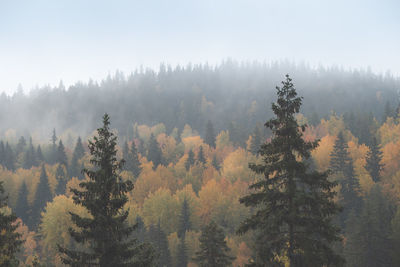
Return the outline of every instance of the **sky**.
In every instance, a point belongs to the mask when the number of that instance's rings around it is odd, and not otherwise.
[[[117,70],[129,73],[142,66],[157,69],[160,63],[185,65],[189,62],[216,64],[227,58],[243,61],[262,61],[289,60],[295,62],[306,62],[314,66],[342,66],[346,68],[368,68],[377,73],[389,72],[400,77],[400,1],[396,0],[262,0],[150,0],[143,1],[103,0],[0,0],[0,92],[11,94],[21,85],[26,92],[38,86],[59,84],[60,80],[67,86],[79,81],[100,80]]]

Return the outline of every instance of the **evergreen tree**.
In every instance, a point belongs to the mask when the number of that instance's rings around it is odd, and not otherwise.
[[[162,152],[160,147],[155,137],[152,132],[152,134],[150,136],[148,148],[147,155],[148,160],[153,162],[153,168],[154,170],[159,166],[157,165],[163,164]]]
[[[230,249],[227,245],[225,240],[225,236],[223,230],[212,220],[208,225],[203,228],[199,239],[200,243],[200,249],[196,253],[195,261],[199,267],[220,267],[231,266],[234,257],[229,255]]]
[[[4,142],[2,141],[0,141],[0,164],[4,166],[5,164],[5,149]]]
[[[186,198],[187,197],[185,197],[182,204],[181,212],[179,218],[178,232],[177,233],[179,238],[184,238],[185,236],[186,231],[192,230],[191,229],[190,213],[189,204]]]
[[[40,177],[39,183],[36,190],[35,197],[33,204],[32,211],[32,219],[30,225],[29,225],[31,229],[32,229],[36,228],[40,221],[41,213],[44,209],[47,203],[51,201],[52,199],[52,193],[49,186],[48,178],[44,164],[42,164],[41,172]]]
[[[26,151],[24,160],[23,164],[23,168],[25,169],[29,169],[33,167],[33,166],[37,166],[37,162],[35,150],[33,146],[32,139],[33,138],[30,138],[30,142],[28,150]]]
[[[25,182],[23,182],[18,193],[18,196],[16,205],[15,212],[18,217],[22,219],[23,222],[27,225],[29,224],[30,208],[28,202],[28,192],[27,187]]]
[[[63,165],[67,167],[68,162],[67,157],[64,146],[62,142],[62,140],[60,140],[59,143],[57,150],[57,154],[56,156],[57,160],[56,162]]]
[[[171,257],[168,245],[168,240],[166,235],[162,229],[161,230],[160,222],[156,225],[158,226],[151,225],[149,231],[149,239],[152,245],[155,249],[157,251],[158,257],[158,262],[157,266],[162,267],[168,267],[172,266],[171,259]]]
[[[188,253],[184,238],[181,238],[177,248],[177,262],[176,266],[179,267],[187,267],[188,263],[188,257],[187,253]]]
[[[138,152],[134,141],[133,140],[131,147],[131,152],[130,150],[131,156],[131,158],[129,159],[131,162],[132,170],[131,170],[135,178],[138,178],[140,174],[142,171],[141,163],[139,159]]]
[[[186,161],[185,162],[185,167],[188,172],[190,168],[190,167],[194,165],[195,161],[194,156],[194,152],[190,149],[188,153],[188,157]]]
[[[258,155],[259,153],[260,147],[262,143],[262,130],[260,126],[258,125],[257,125],[254,130],[252,136],[250,147],[250,150],[253,154]]]
[[[77,143],[76,143],[71,161],[70,167],[69,170],[69,176],[72,177],[79,177],[80,173],[80,169],[78,163],[79,160],[83,157],[85,152],[80,137],[78,137]]]
[[[361,266],[365,267],[388,266],[393,266],[391,259],[393,251],[391,223],[392,214],[389,203],[383,194],[379,185],[375,185],[367,196],[359,217],[354,211],[349,216],[346,226],[346,240],[344,252],[346,259],[347,266],[352,266],[356,267]]]
[[[197,160],[203,165],[205,165],[207,163],[206,159],[204,155],[203,149],[203,145],[202,147],[201,145],[197,156]]]
[[[212,161],[212,166],[218,171],[219,171],[221,167],[220,166],[217,159],[216,155],[214,153]]]
[[[57,196],[58,195],[65,194],[67,181],[66,172],[65,174],[64,168],[62,164],[58,164],[56,171],[56,175],[57,185],[55,192]]]
[[[395,117],[394,114],[395,112],[391,106],[389,101],[387,101],[385,105],[384,113],[383,118],[383,123],[386,122],[386,121],[388,117],[393,117],[391,118]]]
[[[348,151],[348,146],[344,138],[342,133],[340,132],[337,137],[332,153],[331,152],[330,168],[337,177],[341,186],[340,191],[340,203],[343,208],[343,212],[339,216],[341,226],[344,227],[345,222],[348,218],[348,215],[353,208],[357,214],[360,211],[362,202],[361,198],[359,195],[360,189],[360,185],[358,179],[355,175],[354,170],[353,163]]]
[[[49,155],[48,161],[46,161],[50,164],[54,164],[56,163],[58,158],[57,157],[57,147],[56,142],[57,140],[56,131],[54,127],[51,139],[52,145],[51,149],[51,153]]]
[[[44,162],[44,158],[40,145],[38,145],[36,154],[37,158],[37,164],[42,163]]]
[[[92,218],[84,218],[75,213],[71,213],[71,218],[73,222],[80,230],[69,229],[69,233],[76,242],[89,245],[90,250],[85,252],[72,250],[59,246],[59,251],[65,255],[62,258],[63,263],[73,266],[92,266],[107,267],[111,266],[115,267],[124,266],[150,266],[153,258],[150,248],[144,245],[134,246],[138,241],[134,239],[125,240],[134,230],[136,226],[128,226],[126,222],[129,212],[122,209],[128,200],[126,194],[133,189],[133,185],[131,181],[123,181],[119,174],[123,165],[123,161],[118,161],[116,157],[117,152],[116,147],[116,142],[117,138],[110,130],[109,126],[110,124],[109,117],[106,113],[103,118],[103,127],[97,130],[98,136],[93,137],[94,141],[89,141],[89,149],[92,157],[90,161],[94,166],[93,170],[83,169],[90,181],[80,182],[80,189],[72,189],[74,203],[86,207]]]
[[[16,159],[13,151],[7,141],[6,143],[4,157],[4,164],[7,169],[11,171],[15,171],[15,163]]]
[[[85,175],[84,171],[85,167],[83,161],[81,164],[80,170],[78,175],[78,179],[80,180],[84,180],[85,179]]]
[[[26,145],[26,141],[24,137],[22,136],[21,136],[17,144],[16,149],[16,154],[17,156],[24,151]]]
[[[19,249],[23,242],[24,241],[20,240],[21,236],[16,230],[18,226],[15,222],[17,218],[13,213],[7,215],[7,211],[3,208],[7,207],[7,198],[4,193],[2,182],[0,182],[0,266],[18,266],[18,261],[15,254],[19,251]]]
[[[206,126],[206,128],[205,143],[209,145],[210,147],[215,148],[216,148],[216,138],[213,125],[211,121],[209,119]]]
[[[265,126],[271,129],[273,136],[271,141],[262,145],[259,152],[263,159],[263,164],[250,164],[249,167],[258,174],[263,174],[264,178],[251,185],[249,189],[257,191],[240,199],[240,202],[249,207],[256,208],[256,212],[242,223],[238,231],[241,234],[253,229],[256,237],[255,241],[256,245],[251,266],[283,266],[282,257],[286,255],[290,266],[336,266],[342,264],[343,260],[340,256],[336,255],[330,246],[334,242],[340,240],[339,231],[332,223],[333,216],[341,209],[332,201],[336,193],[332,190],[337,184],[328,180],[328,173],[309,172],[305,160],[310,157],[310,151],[318,146],[318,141],[306,142],[302,137],[305,126],[299,126],[295,117],[301,106],[302,98],[298,97],[291,79],[287,75],[282,87],[277,87],[278,102],[271,105],[276,117],[266,122]]]
[[[373,181],[376,183],[380,182],[381,178],[380,172],[382,171],[384,165],[381,163],[382,159],[382,153],[375,137],[374,137],[371,144],[370,149],[368,152],[366,160],[366,169],[369,173]]]

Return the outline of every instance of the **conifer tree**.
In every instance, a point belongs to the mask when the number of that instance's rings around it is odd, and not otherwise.
[[[138,152],[134,141],[133,140],[131,147],[130,154],[131,152],[131,158],[129,159],[131,162],[132,166],[132,170],[131,170],[135,178],[138,178],[140,174],[142,171],[141,163],[139,159]]]
[[[126,239],[134,230],[136,226],[128,226],[126,221],[128,216],[128,211],[124,211],[123,208],[128,199],[126,194],[133,189],[133,185],[131,181],[123,181],[119,174],[123,165],[123,161],[118,161],[116,157],[117,152],[116,145],[117,138],[109,129],[110,124],[109,117],[106,113],[103,118],[103,126],[97,130],[98,136],[93,137],[93,141],[89,141],[89,149],[92,157],[90,161],[94,166],[93,170],[83,169],[90,180],[80,183],[80,189],[72,189],[74,203],[82,206],[87,209],[91,216],[90,218],[84,218],[75,213],[71,213],[71,218],[73,222],[80,230],[69,229],[69,233],[77,243],[88,244],[91,250],[87,251],[80,251],[72,250],[59,246],[59,251],[63,253],[62,260],[64,264],[75,266],[97,266],[101,267],[140,266],[150,266],[153,259],[152,253],[148,246],[143,245],[137,245],[137,239]]]
[[[66,172],[65,174],[64,168],[62,164],[58,164],[56,171],[56,175],[57,185],[55,192],[57,196],[58,195],[65,194],[67,181]]]
[[[23,182],[19,190],[18,195],[15,211],[16,215],[20,218],[21,218],[23,222],[27,225],[29,224],[30,207],[29,206],[27,196],[28,198],[28,190],[25,182]]]
[[[180,241],[177,248],[177,259],[176,266],[179,267],[187,267],[188,263],[188,257],[187,253],[188,253],[184,238],[180,238]]]
[[[15,171],[15,161],[16,161],[14,153],[11,147],[8,142],[6,142],[4,158],[4,164],[7,169],[11,171]]]
[[[200,146],[199,151],[197,156],[197,160],[203,165],[205,165],[207,163],[206,159],[204,155],[203,148],[203,146]]]
[[[0,164],[4,166],[5,164],[5,149],[4,142],[2,141],[0,141]]]
[[[157,266],[162,267],[172,267],[170,251],[169,250],[167,237],[163,230],[161,228],[160,221],[156,226],[152,225],[150,226],[149,233],[149,239],[152,245],[156,251],[156,254],[158,254],[158,262]]]
[[[15,152],[16,150],[16,154],[17,156],[24,151],[26,145],[26,141],[24,137],[22,136],[21,136],[17,144],[16,148]]]
[[[234,257],[229,255],[230,249],[227,245],[225,240],[225,236],[223,230],[213,221],[212,221],[202,229],[201,235],[199,239],[200,243],[200,249],[196,253],[195,261],[199,267],[220,267],[231,266]]]
[[[216,155],[214,154],[212,161],[212,166],[218,171],[219,171],[221,167],[220,166],[217,159]]]
[[[190,212],[188,200],[185,197],[182,204],[181,212],[179,218],[178,232],[177,233],[179,238],[184,238],[185,236],[186,231],[192,230],[191,229]]]
[[[64,146],[62,142],[62,140],[60,140],[59,143],[57,150],[57,154],[56,156],[57,160],[56,162],[65,166],[66,168],[68,163],[67,157]]]
[[[41,147],[42,146],[38,145],[36,154],[37,158],[37,164],[40,164],[44,162],[44,157],[42,152]]]
[[[188,157],[185,162],[185,167],[188,172],[190,168],[190,167],[194,165],[195,161],[194,157],[194,153],[191,148],[188,153]]]
[[[147,155],[148,160],[153,162],[153,168],[154,170],[159,166],[157,165],[163,164],[162,152],[160,147],[153,133],[152,132],[150,136],[148,148]]]
[[[382,170],[384,165],[381,163],[382,159],[382,152],[378,143],[377,142],[376,138],[374,137],[371,143],[370,148],[370,149],[367,154],[366,163],[366,169],[369,173],[372,179],[375,183],[377,183],[381,181],[381,176],[380,174]]]
[[[52,144],[52,149],[50,154],[50,158],[48,162],[49,164],[53,164],[57,162],[57,147],[56,143],[57,139],[56,132],[55,128],[53,128],[53,133],[51,138]]]
[[[333,190],[337,183],[328,181],[328,172],[309,172],[305,160],[310,157],[310,151],[318,146],[318,141],[306,142],[302,137],[305,125],[299,126],[295,117],[301,106],[302,98],[298,97],[291,79],[287,75],[282,87],[276,87],[278,98],[277,103],[272,103],[272,109],[276,117],[266,122],[265,126],[271,129],[273,136],[271,140],[261,146],[260,153],[263,159],[263,164],[250,164],[249,167],[258,174],[263,174],[264,178],[254,183],[250,187],[254,192],[240,199],[240,202],[249,207],[255,208],[255,213],[245,220],[237,231],[241,234],[253,229],[255,234],[255,248],[251,266],[283,266],[282,258],[286,256],[291,267],[308,266],[338,266],[344,261],[340,256],[336,255],[331,247],[332,243],[340,240],[339,229],[332,224],[332,218],[340,209],[333,201],[335,194]]]
[[[32,229],[36,228],[40,221],[41,213],[44,209],[47,203],[51,201],[52,199],[52,193],[50,189],[49,184],[48,178],[44,164],[42,164],[41,172],[40,177],[39,183],[36,190],[35,197],[33,204],[32,211],[32,218],[31,225],[29,225]]]
[[[209,145],[210,147],[215,148],[216,146],[216,138],[213,125],[211,121],[209,119],[206,126],[206,128],[205,143]]]
[[[82,138],[78,137],[77,142],[74,149],[69,170],[69,176],[72,177],[79,177],[80,173],[80,169],[78,165],[78,161],[84,156],[84,150],[81,139]]]
[[[23,167],[25,169],[29,169],[33,167],[31,166],[37,166],[37,162],[35,150],[33,146],[32,139],[33,138],[30,138],[30,142],[28,150],[26,151],[24,160]]]
[[[17,218],[14,213],[8,214],[4,209],[7,205],[7,198],[4,194],[4,189],[1,180],[0,183],[0,266],[18,266],[18,261],[16,258],[16,254],[24,241],[20,240],[21,236],[16,230],[18,226],[15,222]]]
[[[250,147],[250,150],[253,154],[258,155],[259,153],[260,147],[262,143],[262,131],[260,126],[258,125],[257,125],[254,130],[252,136]]]

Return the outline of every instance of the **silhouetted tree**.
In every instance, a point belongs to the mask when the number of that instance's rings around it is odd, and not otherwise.
[[[150,136],[148,148],[147,155],[148,160],[153,162],[153,169],[155,169],[159,166],[157,165],[163,164],[162,152],[160,147],[155,137],[152,132],[152,134]]]
[[[190,230],[191,229],[190,212],[188,200],[185,197],[182,204],[181,212],[179,218],[178,232],[177,233],[179,238],[184,238],[185,236],[186,231]]]
[[[190,167],[194,165],[195,161],[194,157],[194,153],[191,148],[188,153],[188,157],[185,162],[185,167],[188,172],[190,168]]]
[[[23,222],[27,225],[29,224],[30,208],[29,206],[27,196],[28,198],[28,192],[27,187],[25,181],[23,181],[21,186],[19,190],[18,195],[15,211],[16,215],[20,218],[21,218]]]
[[[49,186],[48,178],[44,164],[42,164],[40,178],[39,183],[37,187],[33,204],[32,209],[32,216],[31,225],[28,225],[32,228],[30,229],[35,229],[39,223],[40,221],[41,213],[44,209],[47,203],[51,201],[52,199],[52,193]]]
[[[370,149],[367,154],[366,163],[366,167],[365,167],[374,182],[377,183],[381,181],[381,176],[380,174],[382,170],[384,165],[381,163],[382,159],[382,152],[378,143],[377,142],[376,138],[374,137],[371,143],[370,148]]]
[[[213,125],[211,121],[209,119],[206,126],[206,128],[205,143],[209,145],[210,147],[215,148],[216,146],[216,138]]]

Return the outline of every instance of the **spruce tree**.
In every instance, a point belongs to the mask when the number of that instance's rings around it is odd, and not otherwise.
[[[4,194],[4,189],[1,180],[0,183],[0,266],[18,266],[18,261],[16,258],[16,254],[24,241],[20,240],[21,236],[16,230],[18,226],[15,222],[17,218],[13,213],[9,214],[5,213],[8,212],[3,208],[7,207],[7,198]]]
[[[204,155],[203,149],[203,145],[202,147],[201,145],[197,156],[198,163],[199,162],[203,165],[205,165],[207,163],[206,159]]]
[[[68,162],[67,157],[64,146],[62,142],[62,140],[60,140],[59,143],[57,150],[57,154],[56,157],[57,161],[56,162],[65,166],[66,167],[68,166]]]
[[[0,141],[0,163],[3,167],[5,164],[5,149],[4,142],[2,141]]]
[[[333,216],[341,210],[333,201],[335,194],[333,190],[337,183],[328,181],[328,172],[309,172],[305,160],[310,157],[310,151],[318,147],[318,140],[313,142],[306,142],[302,137],[306,125],[299,126],[295,117],[299,111],[303,98],[298,97],[291,79],[287,75],[282,87],[276,87],[278,98],[277,103],[272,103],[272,109],[276,117],[266,122],[265,126],[271,129],[273,135],[272,140],[262,145],[259,151],[263,159],[263,164],[249,164],[250,168],[258,174],[263,174],[264,178],[250,185],[250,189],[256,191],[242,198],[239,201],[249,207],[255,208],[255,213],[243,222],[237,232],[242,234],[253,229],[255,234],[255,248],[251,266],[283,266],[283,257],[287,256],[288,262],[291,267],[306,266],[328,266],[339,265],[344,262],[341,257],[335,254],[331,246],[333,242],[340,240],[339,229],[332,224]]]
[[[163,160],[162,153],[161,149],[153,133],[152,132],[150,136],[148,148],[147,155],[148,160],[153,162],[153,168],[154,170],[159,166],[157,165],[163,164]]]
[[[72,177],[79,177],[81,168],[80,170],[78,163],[78,162],[84,155],[84,149],[80,137],[78,137],[78,139],[74,149],[73,153],[69,170],[69,176]]]
[[[64,166],[62,164],[58,164],[56,171],[56,175],[57,185],[55,192],[57,196],[58,195],[65,194],[66,189],[67,179],[66,174],[64,170]]]
[[[33,167],[33,166],[37,166],[37,162],[35,150],[33,146],[32,139],[33,138],[30,138],[30,142],[28,150],[26,151],[24,160],[23,164],[23,168],[25,169],[29,169]]]
[[[206,128],[205,143],[209,145],[210,147],[215,148],[216,146],[216,138],[213,125],[211,121],[209,119],[206,126]]]
[[[50,164],[55,164],[57,161],[57,147],[56,143],[57,139],[56,132],[55,128],[53,128],[53,131],[51,139],[52,143],[51,152],[49,156],[50,156],[48,162]]]
[[[44,164],[42,164],[41,172],[40,177],[39,183],[36,189],[35,197],[32,208],[32,218],[31,222],[29,226],[33,229],[36,228],[40,221],[41,213],[44,209],[47,203],[51,201],[52,199],[52,193],[50,189],[49,184],[48,178]]]
[[[366,163],[366,169],[369,173],[372,179],[375,183],[377,183],[381,181],[381,176],[380,174],[382,170],[384,165],[381,163],[382,159],[382,152],[378,143],[377,142],[376,138],[374,137],[371,143],[370,148],[370,149],[367,154]]]
[[[26,141],[24,137],[22,136],[21,136],[16,146],[16,154],[17,156],[24,151],[26,145]]]
[[[27,196],[28,198],[28,190],[25,181],[24,181],[21,186],[19,190],[18,195],[15,211],[16,215],[20,218],[21,218],[23,222],[27,225],[29,224],[30,208],[29,206]]]
[[[42,146],[38,145],[36,154],[37,158],[37,164],[40,164],[44,162],[44,157],[42,152],[41,147]]]
[[[222,267],[231,266],[234,257],[229,255],[230,249],[227,245],[225,240],[225,236],[223,230],[213,221],[212,221],[202,229],[201,235],[199,239],[200,243],[199,251],[196,252],[196,256],[194,260],[198,265],[200,267]]]
[[[131,158],[129,159],[131,162],[132,170],[131,170],[135,178],[138,178],[140,174],[142,171],[141,163],[139,159],[138,152],[134,141],[133,140],[131,147],[130,154],[131,152]]]
[[[221,167],[220,166],[217,159],[216,155],[214,154],[212,161],[212,166],[218,171],[219,171]]]
[[[176,266],[179,267],[187,267],[188,263],[188,257],[187,253],[188,253],[184,238],[181,238],[177,248],[177,259]]]
[[[186,231],[192,230],[191,229],[190,213],[189,204],[187,198],[185,197],[182,204],[181,212],[179,218],[178,232],[177,233],[179,238],[184,238],[185,236]]]
[[[13,151],[11,147],[7,141],[6,143],[4,157],[4,164],[7,169],[11,171],[15,171],[15,163],[16,159]]]
[[[258,125],[257,125],[254,130],[252,134],[252,137],[250,146],[250,150],[253,154],[258,155],[259,153],[260,147],[262,143],[262,131],[260,126]]]
[[[172,265],[171,261],[171,257],[168,245],[168,240],[166,235],[162,229],[161,228],[160,221],[156,226],[152,225],[150,226],[149,233],[149,240],[156,251],[156,254],[158,254],[158,262],[157,266],[162,267],[171,267]]]
[[[190,167],[194,165],[195,161],[194,157],[194,153],[191,148],[188,153],[188,157],[185,162],[185,167],[188,172],[190,168]]]
[[[63,263],[72,266],[97,266],[101,267],[138,266],[150,266],[153,259],[150,248],[144,245],[136,245],[137,239],[126,239],[134,230],[136,226],[128,226],[126,221],[128,216],[128,211],[122,210],[128,199],[126,194],[133,189],[133,185],[131,181],[123,181],[119,174],[123,165],[123,161],[118,161],[116,157],[117,152],[116,145],[117,138],[109,129],[110,124],[109,117],[106,113],[103,118],[103,126],[97,130],[98,136],[93,137],[93,141],[89,141],[89,150],[92,157],[90,161],[94,166],[92,170],[84,169],[85,175],[86,173],[90,180],[80,183],[80,189],[72,189],[74,204],[84,206],[92,217],[84,218],[72,212],[70,217],[79,230],[69,229],[69,233],[77,243],[86,244],[90,247],[89,251],[80,251],[72,250],[59,246],[59,251],[64,254],[62,258]]]

